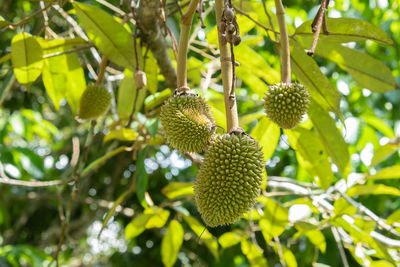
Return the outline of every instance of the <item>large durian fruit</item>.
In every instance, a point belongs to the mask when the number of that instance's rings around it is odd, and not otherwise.
[[[308,91],[302,84],[298,83],[292,83],[288,84],[282,83],[270,86],[265,98],[264,99],[264,106],[266,114],[271,120],[277,124],[282,128],[289,129],[296,127],[298,123],[302,120],[303,116],[307,113],[310,101],[310,96]]]
[[[79,117],[82,119],[93,119],[98,117],[102,115],[107,112],[111,102],[111,95],[105,87],[100,85],[94,84],[90,84],[83,93],[81,97],[80,102]]]
[[[263,154],[257,141],[244,133],[237,134],[227,134],[215,136],[208,147],[206,152],[195,183],[194,190],[195,201],[198,209],[206,225],[213,227],[233,223],[253,207],[260,193],[265,163],[263,159]]]
[[[172,148],[177,149],[181,152],[199,152],[204,151],[215,131],[215,120],[204,98],[192,93],[189,93],[170,97],[162,107],[160,114],[160,119],[168,143]]]

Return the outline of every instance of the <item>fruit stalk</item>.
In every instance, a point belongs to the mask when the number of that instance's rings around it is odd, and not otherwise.
[[[181,29],[179,43],[178,47],[177,66],[177,88],[187,87],[187,57],[190,33],[192,22],[199,0],[191,0],[191,1],[185,14],[181,18]]]
[[[218,30],[218,35],[220,54],[221,69],[224,94],[225,108],[227,124],[227,132],[231,132],[234,128],[235,129],[239,128],[239,123],[237,109],[236,97],[234,92],[231,92],[232,82],[232,74],[233,65],[232,67],[231,57],[228,45],[222,35],[221,29],[222,15],[223,10],[224,6],[224,0],[215,0],[215,8]]]
[[[288,34],[285,19],[285,11],[281,0],[275,0],[276,12],[277,17],[279,25],[280,33],[281,56],[281,82],[284,83],[290,84],[291,82],[291,77],[290,54],[290,50]]]

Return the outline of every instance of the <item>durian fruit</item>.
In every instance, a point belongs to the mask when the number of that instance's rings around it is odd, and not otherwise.
[[[82,119],[93,119],[98,117],[104,114],[108,109],[110,105],[111,101],[111,95],[108,91],[104,86],[94,84],[90,84],[83,93],[81,97],[80,102],[79,117]]]
[[[292,83],[288,84],[282,83],[270,86],[265,98],[264,99],[264,106],[266,114],[271,120],[277,124],[282,128],[289,129],[296,127],[298,123],[302,120],[303,115],[307,113],[310,101],[310,96],[308,91],[302,84],[298,83]]]
[[[226,134],[215,136],[208,147],[202,164],[198,173],[194,187],[194,196],[197,207],[206,225],[213,227],[233,223],[253,207],[260,193],[265,163],[263,159],[263,154],[257,141],[244,133],[239,134]]]
[[[162,107],[160,114],[160,120],[163,127],[166,139],[170,146],[182,152],[199,152],[204,151],[215,131],[215,120],[204,98],[201,97],[196,94],[189,93],[177,96],[177,95],[170,97]]]

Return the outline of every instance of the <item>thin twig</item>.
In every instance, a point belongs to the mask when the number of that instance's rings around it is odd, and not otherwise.
[[[341,257],[343,265],[343,267],[349,267],[349,263],[348,263],[344,249],[340,235],[337,230],[336,227],[331,227],[331,230],[337,244],[339,251],[339,253]]]
[[[283,267],[287,267],[286,263],[283,257],[283,252],[281,244],[278,236],[274,236],[274,240],[276,244],[278,253],[280,260],[280,262]]]
[[[327,5],[327,0],[321,0],[321,5],[319,9],[316,17],[312,25],[312,29],[314,33],[314,36],[312,44],[310,50],[306,52],[310,56],[312,56],[314,54],[317,44],[322,25],[325,18],[325,12]],[[326,26],[324,26],[324,28],[325,30]]]
[[[60,51],[43,55],[42,58],[43,59],[54,57],[66,54],[69,54],[81,51],[92,48],[94,46],[90,44],[90,45],[83,46],[77,47],[73,49],[62,51]]]
[[[104,79],[106,67],[108,62],[108,58],[105,56],[103,56],[101,62],[99,66],[99,69],[96,82],[98,84],[102,84],[102,83]]]
[[[38,10],[37,10],[17,23],[13,23],[9,25],[10,30],[11,29],[15,29],[16,27],[23,26],[27,23],[34,17],[39,14],[45,11],[53,5],[55,4],[55,2],[51,2],[42,8]]]

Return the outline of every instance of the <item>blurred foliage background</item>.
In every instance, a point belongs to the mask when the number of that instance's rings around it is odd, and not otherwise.
[[[241,66],[237,68],[238,88],[237,90],[240,125],[264,146],[268,183],[255,209],[234,225],[205,229],[191,194],[201,155],[181,155],[166,145],[158,119],[160,105],[171,95],[171,77],[160,71],[160,64],[149,48],[153,41],[146,38],[145,28],[138,27],[137,43],[140,69],[146,71],[148,87],[137,90],[132,75],[136,63],[132,36],[138,18],[126,19],[131,10],[127,1],[78,1],[79,5],[68,2],[0,0],[0,266],[400,266],[399,240],[400,235],[400,0],[330,0],[328,15],[328,29],[342,31],[343,35],[321,36],[314,58],[305,57],[301,51],[310,46],[310,22],[314,18],[320,4],[315,1],[284,0],[293,54],[294,78],[306,84],[304,74],[317,84],[311,92],[315,101],[314,118],[306,118],[298,130],[283,132],[263,116],[262,98],[269,85],[280,81],[280,61],[274,33],[256,25],[253,20],[271,29],[274,24],[278,32],[273,1],[234,1],[235,6],[247,15],[237,14],[243,41],[234,51]],[[219,67],[214,1],[204,1],[204,29],[196,15],[188,58],[189,85],[207,98],[219,126],[226,127]],[[94,82],[101,56],[106,55],[111,61],[106,70],[105,86],[113,93],[113,103],[109,113],[98,120],[92,129],[90,123],[75,119],[80,96],[87,83]],[[174,39],[179,40],[180,10],[189,2],[166,0],[161,13],[159,9],[154,17],[159,32],[165,38],[164,49],[175,67]],[[328,170],[316,166],[305,167],[302,153],[315,153],[313,147],[345,151],[329,154]],[[39,71],[36,76],[34,68],[27,71],[16,66],[19,55],[11,44],[21,37]],[[326,198],[334,206],[335,211],[321,212],[314,197]],[[310,194],[286,191],[278,186],[287,183],[305,188]],[[373,238],[373,230],[398,242],[388,245]],[[337,21],[338,18],[351,18],[370,22],[359,29],[360,22]],[[343,138],[343,142],[330,135],[332,123]],[[338,47],[332,43],[342,43],[340,46],[358,51],[337,53]],[[340,191],[346,180],[352,186],[349,190]],[[81,167],[79,184],[73,174]],[[351,32],[365,31],[358,40]],[[354,217],[353,227],[343,216]],[[322,90],[320,102],[313,92]],[[133,122],[125,127],[133,109]],[[22,32],[30,33],[34,38],[21,35]],[[380,217],[374,217],[357,204]],[[81,160],[87,149],[87,161]],[[91,144],[85,149],[85,139]],[[305,145],[303,152],[296,148]]]

